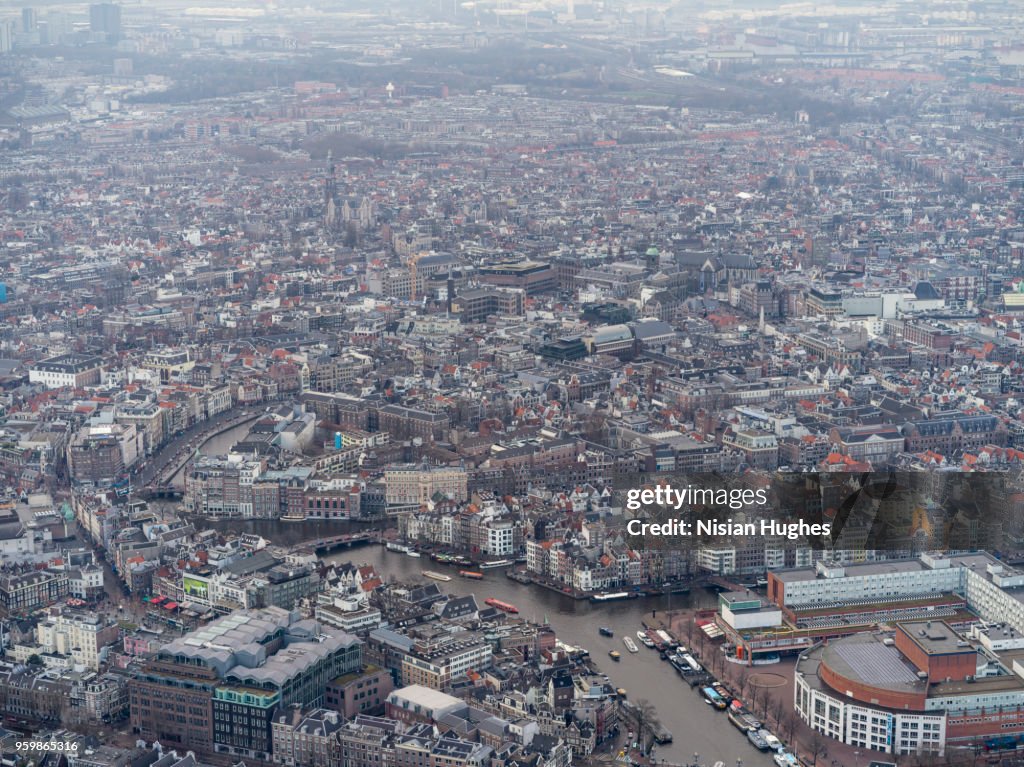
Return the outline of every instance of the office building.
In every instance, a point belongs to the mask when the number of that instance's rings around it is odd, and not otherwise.
[[[355,637],[339,632],[326,634],[315,620],[303,620],[295,613],[274,607],[255,611],[237,611],[163,646],[129,682],[131,724],[142,737],[205,754],[221,754],[234,759],[270,760],[271,754],[271,726],[275,712],[293,705],[320,706],[329,681],[362,668],[361,643]]]
[[[93,35],[107,42],[117,42],[121,34],[121,7],[113,3],[101,3],[89,5],[90,31]]]

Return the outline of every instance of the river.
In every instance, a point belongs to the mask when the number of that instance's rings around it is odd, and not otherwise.
[[[565,643],[586,647],[615,687],[625,688],[632,699],[645,698],[655,706],[662,722],[675,736],[672,744],[656,747],[655,758],[686,765],[697,752],[703,764],[712,765],[718,760],[731,767],[740,759],[749,767],[772,767],[774,763],[768,755],[758,752],[728,721],[724,714],[711,708],[654,651],[641,646],[639,654],[628,653],[621,638],[634,635],[649,611],[716,606],[716,595],[702,589],[687,595],[676,595],[596,605],[586,601],[579,601],[540,587],[520,584],[505,577],[503,569],[485,571],[482,582],[458,578],[458,568],[448,568],[425,559],[387,551],[377,544],[337,551],[325,557],[326,561],[373,565],[383,579],[430,583],[420,573],[428,568],[454,576],[452,581],[438,584],[442,590],[458,595],[474,594],[480,601],[491,596],[518,606],[523,617],[540,622],[547,620]],[[356,527],[345,522],[284,523],[276,520],[229,521],[208,524],[224,531],[257,533],[280,545],[292,545],[302,541],[341,534]],[[599,625],[613,629],[614,638],[599,636]],[[611,649],[621,652],[621,661],[616,663],[607,655]]]
[[[420,573],[427,568],[451,574],[454,580],[438,585],[445,591],[458,595],[475,594],[479,601],[491,596],[518,606],[523,616],[537,622],[549,621],[562,641],[587,648],[615,687],[625,688],[632,699],[647,698],[656,708],[662,722],[675,736],[672,744],[656,747],[655,758],[678,764],[688,764],[697,752],[701,763],[711,765],[720,760],[730,767],[740,760],[749,767],[774,767],[771,757],[754,749],[743,735],[729,723],[724,714],[709,707],[654,651],[641,646],[639,654],[628,653],[621,638],[635,635],[643,617],[653,610],[716,606],[715,594],[701,589],[692,593],[598,605],[576,600],[543,588],[520,584],[505,577],[503,569],[486,571],[482,582],[457,578],[457,568],[446,568],[427,559],[391,552],[376,544],[328,554],[325,561],[373,565],[385,580],[426,581]],[[279,545],[289,546],[310,540],[342,534],[357,526],[343,521],[315,521],[288,523],[277,520],[226,520],[222,522],[207,521],[202,524],[225,531],[257,533]],[[204,454],[224,453],[247,432],[247,424],[214,437],[201,447]],[[599,636],[599,625],[613,629],[614,638]],[[611,649],[621,652],[621,662],[613,662],[607,654]]]
[[[639,653],[629,654],[623,643],[623,636],[635,636],[643,618],[653,610],[714,606],[717,602],[715,593],[699,590],[687,595],[677,595],[596,605],[586,601],[578,601],[541,587],[520,584],[506,577],[503,569],[486,571],[482,582],[457,577],[457,568],[448,568],[425,559],[387,551],[381,546],[367,546],[356,549],[340,551],[326,557],[329,562],[371,563],[384,578],[429,582],[421,576],[422,569],[432,569],[454,576],[452,581],[438,584],[442,590],[459,595],[475,594],[479,602],[490,596],[517,606],[524,617],[537,622],[549,621],[561,640],[573,645],[586,647],[616,688],[625,688],[631,699],[645,698],[655,705],[662,723],[674,734],[673,744],[656,747],[655,758],[683,765],[698,752],[702,762],[711,765],[720,760],[730,767],[741,757],[744,765],[771,767],[773,762],[770,757],[755,750],[741,733],[729,723],[724,714],[705,704],[697,691],[691,689],[656,652],[641,645]],[[599,625],[613,629],[614,638],[603,637],[598,632]],[[621,652],[621,661],[616,663],[607,655],[611,649]]]

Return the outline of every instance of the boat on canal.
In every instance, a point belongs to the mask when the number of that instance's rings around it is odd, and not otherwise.
[[[701,693],[708,703],[719,710],[724,710],[728,707],[725,701],[713,687],[703,687]]]
[[[782,751],[774,755],[773,760],[778,767],[803,767],[803,765],[795,755],[786,751]]]
[[[591,601],[596,603],[629,599],[632,595],[628,592],[617,592],[613,593],[602,593],[591,596]]]
[[[694,672],[702,672],[703,670],[702,666],[694,659],[692,655],[688,653],[683,653],[682,659],[690,668]]]
[[[734,703],[729,708],[727,715],[730,722],[736,727],[743,732],[748,732],[752,730],[757,730],[761,728],[761,723],[749,712],[745,710],[742,706],[738,706]]]
[[[630,637],[626,636],[623,639],[625,645],[630,653],[636,653],[640,650],[636,644]]]
[[[462,577],[475,580],[480,580],[484,577],[483,573],[475,571],[462,570],[458,573]]]
[[[654,631],[665,646],[669,648],[673,648],[678,646],[678,642],[676,642],[670,634],[663,630],[658,630]]]
[[[434,580],[444,582],[448,582],[452,580],[452,577],[448,575],[436,572],[437,571],[424,570],[421,574],[425,577]]]
[[[514,560],[505,559],[507,560],[498,560],[480,563],[479,566],[482,569],[491,569],[511,566],[515,564]]]
[[[650,648],[654,648],[655,644],[653,640],[648,636],[646,632],[642,630],[638,630],[636,633],[638,640],[646,647]]]
[[[484,600],[485,604],[510,614],[518,614],[519,612],[518,608],[513,605],[492,597]]]
[[[609,656],[614,662],[619,662],[621,658],[621,654],[615,650],[611,650],[609,652]]]
[[[760,729],[754,730],[753,729],[748,731],[747,735],[748,739],[754,747],[763,752],[769,750],[769,746],[767,741]]]
[[[609,637],[613,637],[614,633],[612,629],[608,627],[603,626],[599,628],[599,632],[602,636]]]

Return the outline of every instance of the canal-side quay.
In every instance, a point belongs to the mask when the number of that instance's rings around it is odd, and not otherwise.
[[[457,596],[474,595],[479,603],[490,597],[518,606],[521,616],[537,623],[550,623],[560,640],[572,646],[587,648],[594,664],[607,676],[612,687],[625,689],[629,700],[646,699],[655,708],[662,725],[674,735],[672,743],[655,746],[652,756],[658,763],[691,764],[695,751],[709,767],[721,760],[732,767],[739,758],[749,767],[771,767],[775,764],[770,755],[757,751],[722,713],[705,704],[698,691],[691,688],[656,651],[641,647],[637,654],[626,652],[622,639],[644,628],[644,619],[666,609],[681,610],[715,607],[715,593],[699,589],[687,594],[660,595],[599,604],[535,585],[520,583],[506,576],[506,568],[483,570],[480,581],[457,577],[458,566],[445,569],[443,564],[387,550],[385,546],[372,542],[339,550],[320,556],[323,563],[371,564],[387,582],[428,583],[421,572],[431,566],[453,575],[452,580],[438,585],[443,590]],[[249,522],[231,520],[215,525],[226,531],[253,532],[282,545],[299,548],[361,530],[362,526],[315,522],[295,524],[268,520]],[[615,632],[612,638],[600,636],[598,627],[606,624]],[[614,663],[608,655],[613,650],[621,652],[621,660]],[[604,752],[604,756],[613,760],[619,756],[619,749]]]
[[[479,605],[486,599],[495,599],[518,606],[520,616],[538,624],[549,623],[562,643],[587,649],[593,662],[606,674],[612,687],[625,689],[629,701],[646,700],[654,707],[663,726],[673,734],[673,742],[655,746],[652,757],[659,763],[686,765],[692,763],[694,753],[701,754],[701,762],[710,767],[721,761],[731,767],[741,758],[747,767],[772,767],[775,763],[769,754],[758,751],[727,719],[725,714],[712,708],[656,651],[641,647],[637,653],[628,652],[622,640],[644,628],[644,620],[667,610],[684,611],[715,608],[718,599],[713,591],[695,588],[688,594],[667,594],[600,604],[512,580],[503,568],[483,570],[479,581],[457,576],[461,567],[432,562],[426,557],[412,557],[371,542],[320,556],[322,563],[371,565],[386,583],[430,584],[422,572],[427,569],[440,570],[453,578],[437,586],[455,596],[474,595]],[[271,520],[234,520],[217,521],[209,526],[227,533],[253,533],[284,547],[299,549],[313,542],[368,529],[366,525],[319,520],[300,523]],[[597,631],[602,625],[612,629],[613,637],[604,637]],[[602,753],[609,758],[618,758],[619,748]],[[622,655],[616,663],[608,655],[613,649]],[[681,634],[677,637],[689,648],[688,640]]]
[[[717,681],[756,712],[756,718],[796,751],[806,767],[816,764],[812,751],[818,750],[817,765],[854,764],[854,753],[845,755],[841,745],[804,733],[792,714],[792,663],[785,662],[755,670],[729,663],[692,620],[709,619],[718,604],[715,590],[696,587],[687,593],[645,595],[602,603],[522,580],[520,567],[512,566],[481,570],[479,580],[458,577],[462,566],[396,552],[378,543],[394,541],[394,531],[381,531],[372,525],[315,519],[299,523],[274,520],[235,520],[222,520],[210,525],[225,532],[252,532],[285,547],[312,552],[317,549],[322,563],[370,564],[389,583],[428,584],[423,571],[430,568],[451,575],[451,580],[436,585],[455,596],[475,596],[479,605],[489,598],[518,606],[521,616],[538,624],[549,623],[563,643],[588,650],[592,662],[607,676],[612,687],[625,689],[628,701],[649,700],[663,726],[673,734],[672,742],[654,746],[651,764],[692,765],[695,752],[706,767],[722,762],[730,767],[740,760],[749,767],[770,767],[776,763],[771,753],[760,752],[729,720],[727,715],[705,702],[701,685],[683,676],[655,650],[640,647],[637,653],[628,652],[623,640],[646,628],[666,630],[691,652],[709,676],[701,682]],[[629,758],[642,763],[638,751],[622,750],[624,739],[613,750],[594,755],[599,760]],[[344,548],[328,552],[322,550],[339,541]],[[600,627],[610,628],[613,637],[601,636]],[[617,663],[608,656],[613,650],[621,655]]]
[[[740,758],[747,767],[771,767],[775,764],[770,755],[757,751],[743,734],[730,724],[725,714],[705,703],[698,688],[692,688],[657,651],[640,646],[638,653],[628,652],[622,641],[645,627],[645,622],[671,608],[675,616],[693,615],[696,608],[711,610],[716,605],[716,594],[699,588],[688,594],[663,595],[609,602],[601,604],[509,578],[505,569],[484,570],[482,580],[471,580],[457,577],[457,568],[450,568],[453,580],[438,585],[442,589],[458,596],[474,595],[479,602],[491,597],[518,606],[521,616],[537,623],[549,622],[562,642],[587,649],[594,664],[608,676],[613,687],[625,689],[628,701],[647,700],[652,704],[662,725],[674,735],[672,743],[655,746],[653,756],[656,763],[692,765],[694,752],[709,767],[720,761],[733,767]],[[386,579],[415,583],[425,581],[422,574],[426,558],[415,558],[371,544],[355,550],[338,552],[324,558],[328,562],[370,564]],[[621,748],[597,756],[615,760]],[[613,637],[602,636],[598,629],[603,626],[612,629]],[[688,648],[692,644],[682,632],[675,635]],[[622,658],[616,663],[608,655],[614,649]]]

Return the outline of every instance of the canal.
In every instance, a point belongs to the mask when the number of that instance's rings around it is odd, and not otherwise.
[[[642,627],[641,620],[653,610],[711,607],[717,604],[715,593],[698,590],[690,594],[617,602],[601,605],[576,600],[541,587],[520,584],[505,577],[504,569],[486,571],[482,582],[457,577],[458,568],[447,568],[424,558],[415,558],[386,550],[380,546],[365,547],[337,552],[326,557],[327,561],[372,564],[385,579],[429,582],[420,575],[423,569],[431,569],[454,576],[452,581],[438,584],[442,590],[462,596],[474,593],[479,603],[485,598],[494,597],[517,606],[524,617],[537,622],[549,621],[562,641],[586,648],[615,687],[625,688],[631,699],[646,698],[654,705],[664,726],[673,733],[674,743],[656,748],[654,756],[659,760],[684,764],[698,752],[702,763],[712,765],[719,760],[731,767],[741,758],[744,765],[770,767],[774,764],[771,757],[756,750],[722,713],[707,705],[696,690],[692,690],[656,652],[641,645],[637,654],[628,652],[623,642],[625,636],[636,638],[636,631]],[[600,626],[611,628],[615,635],[610,638],[601,636],[597,631]],[[620,651],[621,662],[613,662],[607,653],[612,650]]]
[[[249,421],[213,436],[200,445],[200,452],[205,455],[220,455],[227,454],[233,445],[244,438],[253,424]],[[179,489],[184,489],[184,481],[185,471],[189,464],[187,463],[171,477],[168,484]]]
[[[449,568],[425,558],[415,558],[385,550],[381,545],[370,545],[337,551],[325,557],[325,561],[373,565],[385,581],[430,582],[420,574],[427,568],[453,576],[452,581],[437,584],[443,591],[462,596],[474,593],[479,603],[491,596],[518,606],[523,617],[539,622],[549,621],[562,641],[586,648],[615,687],[625,688],[631,699],[647,698],[656,708],[662,723],[674,734],[674,743],[655,748],[655,759],[684,765],[698,752],[702,764],[713,765],[719,760],[732,767],[740,760],[749,767],[773,767],[772,757],[755,750],[741,733],[729,723],[724,714],[705,704],[697,690],[692,690],[656,652],[642,646],[637,654],[628,653],[622,637],[635,636],[643,618],[655,610],[715,607],[716,594],[700,589],[688,594],[601,604],[579,601],[540,587],[520,584],[505,577],[503,569],[485,571],[482,582],[458,578],[458,568]],[[224,531],[257,533],[280,545],[294,545],[302,541],[342,534],[357,527],[344,522],[285,523],[275,520],[229,521],[207,523]],[[597,632],[600,626],[610,627],[615,635],[608,639]],[[613,662],[607,653],[612,650],[620,651],[621,662]]]
[[[385,550],[382,546],[372,545],[332,553],[325,561],[373,565],[385,581],[429,582],[420,573],[427,568],[453,575],[452,581],[438,584],[444,591],[461,596],[475,594],[479,603],[491,596],[518,606],[523,617],[539,622],[549,621],[562,641],[586,648],[615,687],[625,688],[631,699],[648,699],[656,708],[663,725],[673,733],[674,743],[655,748],[655,759],[685,765],[698,753],[702,764],[713,765],[719,761],[731,767],[740,759],[749,767],[774,767],[770,756],[757,751],[723,714],[706,705],[698,692],[689,688],[666,662],[660,660],[656,652],[642,646],[637,654],[628,653],[622,637],[635,636],[643,618],[655,610],[715,607],[716,594],[700,589],[688,595],[676,595],[596,605],[586,601],[579,601],[540,587],[520,584],[505,577],[504,569],[486,571],[482,582],[458,578],[456,568],[447,568],[424,558],[415,558]],[[227,520],[220,522],[204,521],[199,524],[225,531],[258,533],[278,545],[288,546],[311,540],[342,534],[358,526],[338,521],[282,522],[278,520]],[[207,455],[226,453],[234,443],[247,434],[247,424],[211,438],[200,450]],[[615,635],[608,639],[597,632],[600,626],[610,627]],[[608,654],[612,649],[621,652],[621,662],[613,662]]]

